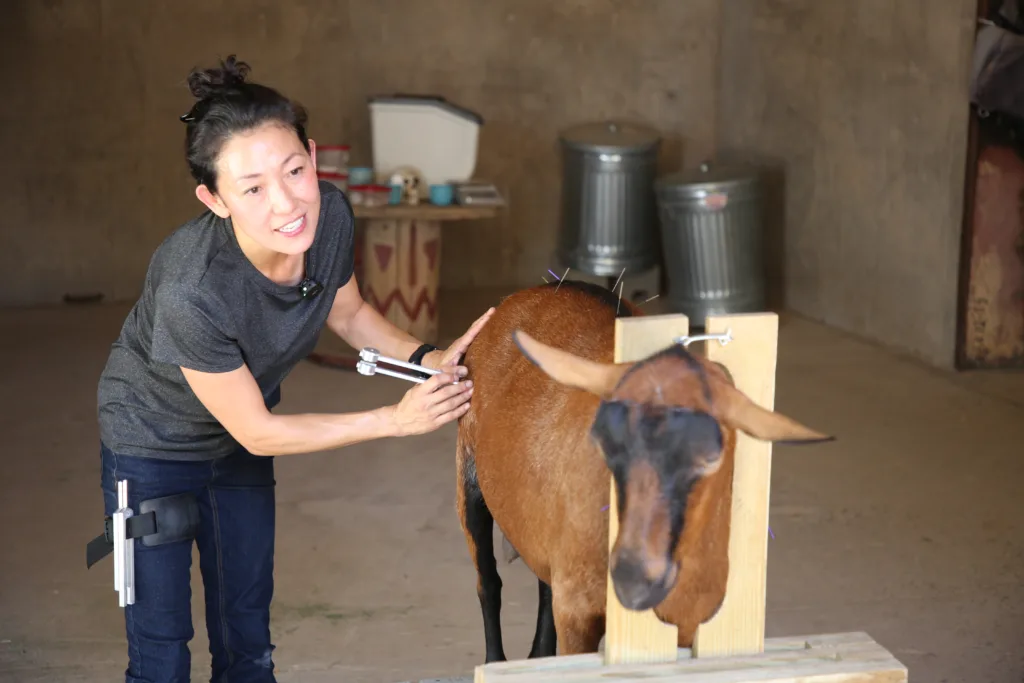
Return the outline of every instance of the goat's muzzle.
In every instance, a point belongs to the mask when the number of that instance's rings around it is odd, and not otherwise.
[[[675,584],[678,575],[679,567],[675,562],[667,558],[663,561],[646,562],[637,554],[630,552],[621,554],[614,558],[611,573],[615,594],[622,605],[628,609],[639,611],[651,609],[663,601]]]

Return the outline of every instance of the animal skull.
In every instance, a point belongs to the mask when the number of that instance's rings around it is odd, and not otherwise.
[[[400,167],[393,172],[390,178],[390,184],[393,186],[398,185],[402,187],[402,203],[406,203],[412,205],[418,205],[424,185],[423,178],[417,170],[411,167]]]

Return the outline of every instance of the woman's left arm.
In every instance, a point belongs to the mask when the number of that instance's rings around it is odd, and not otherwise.
[[[369,346],[376,348],[382,355],[406,361],[423,343],[388,320],[362,299],[356,281],[353,276],[337,293],[327,323],[329,328],[356,350]],[[447,365],[454,366],[493,313],[492,307],[472,325],[467,332],[458,339],[447,349],[433,351],[423,356],[422,365],[437,369]],[[465,373],[465,369],[460,367],[456,372],[462,377]]]
[[[361,297],[356,280],[353,276],[337,293],[326,322],[328,327],[351,346],[357,350],[369,346],[375,348],[383,355],[405,361],[422,343],[413,336],[397,327],[379,313]]]

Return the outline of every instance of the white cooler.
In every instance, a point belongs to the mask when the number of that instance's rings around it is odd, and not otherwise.
[[[385,181],[396,168],[410,166],[418,170],[428,185],[471,180],[476,165],[479,129],[484,120],[478,113],[448,102],[443,97],[412,95],[389,95],[369,98],[371,124],[373,165],[377,179]]]

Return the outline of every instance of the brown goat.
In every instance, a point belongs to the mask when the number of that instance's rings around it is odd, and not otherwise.
[[[603,635],[608,566],[618,599],[629,609],[654,609],[660,620],[677,625],[679,647],[691,647],[696,628],[717,612],[725,596],[736,428],[758,439],[805,442],[829,439],[781,415],[761,408],[735,389],[722,367],[675,345],[640,362],[613,364],[615,315],[635,315],[637,310],[605,288],[566,281],[518,292],[504,300],[469,349],[464,360],[475,386],[471,409],[459,422],[457,445],[457,510],[478,575],[477,590],[483,616],[487,662],[504,660],[500,623],[501,592],[492,539],[494,522],[540,582],[536,631],[529,657],[595,652]],[[609,559],[607,508],[611,475],[616,484],[620,529]]]

